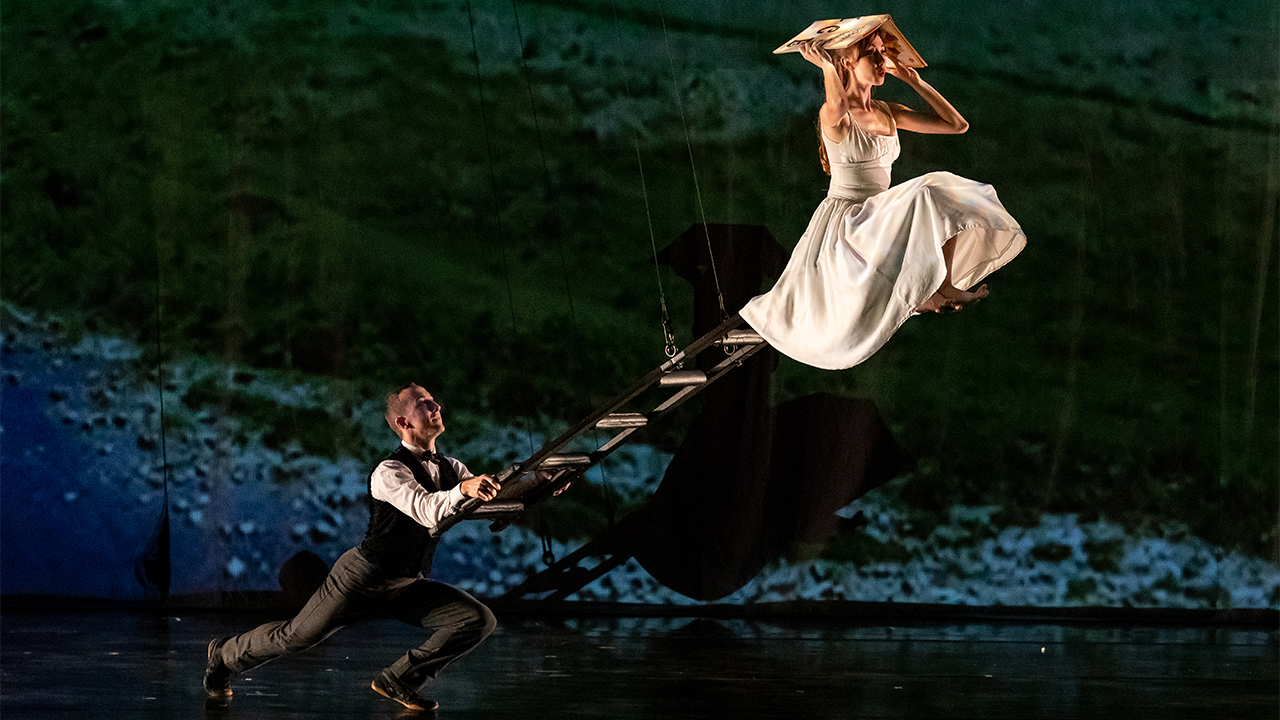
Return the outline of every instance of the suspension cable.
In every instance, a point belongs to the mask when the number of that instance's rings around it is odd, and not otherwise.
[[[728,317],[720,284],[704,206],[697,175],[696,164],[692,149],[691,138],[681,96],[680,84],[674,63],[674,58],[666,23],[662,0],[658,0],[658,4],[667,56],[671,72],[674,94],[681,119],[690,163],[695,192],[710,260],[722,321]]]
[[[653,259],[653,264],[659,296],[665,355],[672,358],[678,350],[671,322],[660,270],[656,238],[640,146],[636,128],[632,124],[630,128],[633,146],[635,152],[645,210],[645,214]],[[620,52],[622,49],[622,41],[619,17],[615,0],[611,0],[615,34],[615,40]],[[634,104],[629,81],[624,71],[623,75],[624,91],[629,106]]]
[[[541,130],[540,119],[534,94],[531,73],[524,52],[525,41],[516,0],[512,0],[512,10],[515,21],[520,50],[520,59],[535,128],[535,134],[539,149],[544,184],[556,221],[557,232],[555,237],[559,255],[562,279],[566,293],[571,323],[576,345],[580,342],[579,333],[571,284],[569,280],[566,257],[561,229],[563,227],[553,188],[546,151]]]
[[[165,381],[162,338],[162,304],[160,239],[157,234],[156,243],[155,295],[156,304],[155,319],[158,404],[163,490],[163,504],[161,518],[156,534],[155,540],[157,557],[156,562],[163,562],[163,567],[154,568],[160,573],[158,578],[148,575],[147,580],[156,583],[162,605],[167,602],[171,585],[171,575],[172,571],[169,508],[169,487],[170,469],[167,459],[167,436],[166,415],[164,401],[164,389]]]
[[[517,1],[511,0],[520,51],[520,60],[538,145],[545,191],[555,217],[557,230],[555,238],[558,250],[562,278],[568,303],[575,355],[582,355],[582,341],[576,317],[572,288],[570,283],[562,231],[563,225],[558,203],[558,194],[554,190],[533,87],[532,74],[524,52],[525,42]],[[605,498],[607,525],[612,528],[615,519],[612,499],[603,463],[597,465]],[[543,557],[553,557],[548,543]],[[599,432],[593,428],[593,436],[599,446]],[[544,516],[543,522],[545,527],[546,521]]]
[[[517,330],[516,312],[507,255],[507,248],[502,223],[493,158],[493,154],[488,124],[483,82],[471,0],[467,0],[467,12],[473,51],[473,55],[482,125],[488,164],[490,187],[499,244],[501,262],[507,294],[513,337]],[[525,432],[531,456],[535,451],[530,418],[525,417]],[[519,352],[515,362],[522,364]],[[528,375],[522,371],[522,375]]]

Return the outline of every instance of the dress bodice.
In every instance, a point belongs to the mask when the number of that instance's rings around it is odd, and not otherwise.
[[[843,142],[833,143],[823,133],[822,140],[830,163],[831,177],[828,197],[844,198],[860,202],[887,189],[890,185],[892,164],[901,153],[896,124],[891,135],[880,135],[867,132],[850,116],[850,128]]]

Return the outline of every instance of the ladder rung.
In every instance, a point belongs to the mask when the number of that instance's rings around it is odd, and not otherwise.
[[[682,370],[666,373],[659,381],[659,386],[664,387],[677,387],[701,385],[707,383],[707,378],[704,372],[696,370]]]
[[[589,466],[592,461],[589,455],[583,454],[553,454],[546,457],[539,463],[539,467],[544,468],[551,468]]]
[[[492,519],[498,517],[505,517],[518,515],[526,509],[523,500],[495,500],[483,504],[476,509],[471,517],[475,519]]]
[[[716,340],[714,344],[721,346],[729,346],[756,345],[764,342],[763,338],[756,332],[751,330],[731,330],[723,338]]]
[[[602,428],[632,428],[645,426],[648,422],[648,418],[642,413],[614,413],[609,415],[597,422],[597,427]]]

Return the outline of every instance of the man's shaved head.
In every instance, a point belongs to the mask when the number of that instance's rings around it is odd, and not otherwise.
[[[399,431],[395,423],[396,418],[404,415],[408,402],[404,392],[415,386],[415,383],[409,383],[388,394],[386,398],[386,408],[384,416],[391,429]]]

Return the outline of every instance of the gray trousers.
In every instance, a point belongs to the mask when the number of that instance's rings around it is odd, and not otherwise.
[[[426,642],[410,650],[385,669],[408,687],[417,689],[436,677],[441,670],[479,645],[496,627],[496,619],[490,610],[466,592],[445,584],[422,578],[389,578],[369,564],[356,547],[341,556],[322,585],[293,620],[268,623],[228,640],[221,648],[223,661],[234,672],[244,672],[280,656],[312,647],[346,625],[366,617],[391,617],[422,628],[428,632]]]

